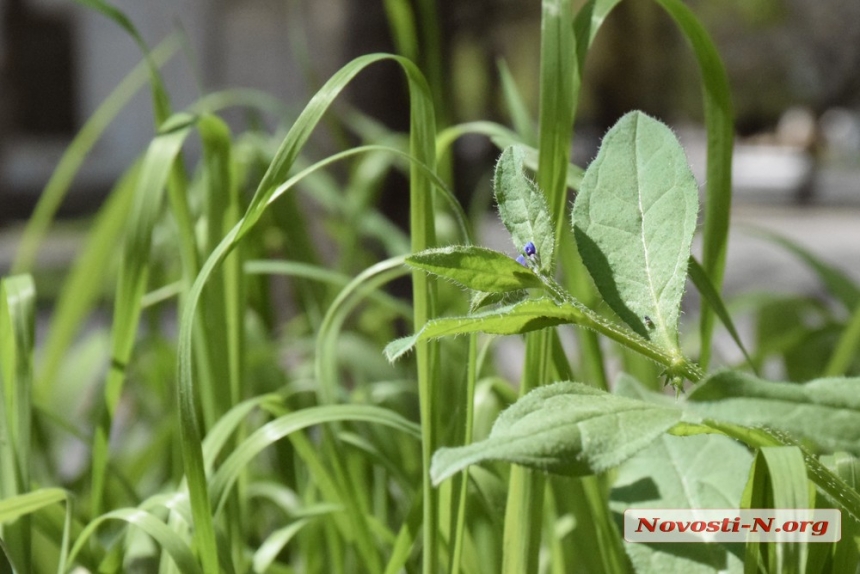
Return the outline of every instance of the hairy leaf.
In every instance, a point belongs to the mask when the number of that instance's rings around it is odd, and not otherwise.
[[[412,335],[393,341],[386,346],[384,353],[389,361],[394,361],[410,350],[417,342],[446,336],[478,332],[505,335],[524,333],[560,324],[576,322],[579,318],[577,308],[569,306],[560,307],[548,298],[523,301],[516,304],[486,311],[467,316],[442,318],[430,321],[419,331]]]
[[[579,251],[602,296],[621,319],[642,335],[669,350],[677,350],[677,324],[698,208],[697,186],[680,145],[668,127],[640,112],[631,112],[623,117],[606,135],[596,158],[587,169],[573,211],[573,226]]]
[[[724,371],[711,376],[690,393],[686,406],[699,416],[746,426],[765,426],[783,430],[797,437],[811,440],[828,451],[845,451],[860,455],[860,378],[833,378],[819,379],[803,384],[766,381],[747,374],[734,371]]]
[[[486,248],[474,246],[453,246],[443,248],[426,250],[407,257],[406,261],[411,267],[421,269],[453,281],[467,288],[488,293],[505,293],[524,289],[541,287],[542,284],[534,272],[504,254]]]
[[[501,155],[495,170],[494,191],[498,206],[499,214],[505,226],[510,233],[517,251],[523,251],[527,243],[531,242],[535,245],[540,264],[539,268],[543,271],[551,269],[554,247],[554,234],[550,215],[544,195],[524,172],[524,165],[526,158],[526,150],[520,146],[509,146]]]
[[[681,410],[671,406],[663,406],[611,394],[580,383],[563,382],[540,387],[526,395],[499,416],[487,440],[462,447],[441,449],[434,455],[431,476],[436,484],[472,464],[493,460],[505,461],[555,473],[580,476],[600,472],[619,464],[645,447],[680,420]]]

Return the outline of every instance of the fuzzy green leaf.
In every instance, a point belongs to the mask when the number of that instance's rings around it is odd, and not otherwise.
[[[687,401],[687,407],[698,416],[751,427],[765,426],[783,430],[797,437],[811,440],[828,451],[846,451],[856,455],[860,454],[860,378],[828,378],[815,380],[802,384],[766,381],[737,371],[723,371],[712,376],[691,392]]]
[[[524,289],[541,287],[542,284],[534,272],[518,263],[513,259],[497,251],[475,246],[454,246],[443,248],[426,250],[407,257],[406,263],[412,267],[423,270],[453,281],[467,288],[488,293],[505,293]]]
[[[441,318],[428,322],[421,330],[410,336],[394,340],[385,347],[384,352],[389,361],[394,361],[410,350],[420,341],[455,335],[477,332],[504,335],[518,334],[566,323],[575,323],[579,318],[579,310],[570,306],[559,306],[548,298],[523,301],[519,303],[466,316]]]
[[[547,271],[551,268],[554,249],[554,234],[550,215],[544,195],[523,170],[527,152],[520,146],[510,146],[504,150],[495,168],[494,190],[500,217],[510,234],[517,250],[522,252],[529,241],[535,244],[540,263],[539,270]]]
[[[677,324],[698,208],[698,190],[683,151],[671,130],[660,122],[640,112],[632,112],[625,115],[606,135],[596,158],[587,169],[573,211],[573,226],[579,251],[602,296],[619,317],[640,334],[669,350],[678,349]]]
[[[681,410],[672,406],[663,406],[611,394],[580,383],[564,382],[540,387],[529,393],[500,415],[487,439],[464,447],[439,449],[433,457],[431,476],[435,485],[472,464],[493,460],[505,461],[555,473],[580,476],[601,472],[619,464],[645,447],[680,420]]]

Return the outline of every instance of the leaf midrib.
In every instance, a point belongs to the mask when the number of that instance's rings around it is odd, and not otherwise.
[[[638,115],[633,127],[633,147],[634,163],[636,171],[637,193],[637,207],[639,211],[640,221],[639,229],[645,260],[645,271],[648,282],[648,287],[657,317],[656,324],[665,343],[668,343],[668,335],[666,327],[666,322],[655,291],[653,278],[651,272],[650,258],[645,236],[645,211],[642,205],[642,174],[640,168],[638,130],[640,119]]]

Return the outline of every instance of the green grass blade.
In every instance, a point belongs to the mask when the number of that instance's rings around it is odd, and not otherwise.
[[[398,63],[405,73],[410,87],[411,122],[410,137],[410,155],[432,170],[434,165],[435,123],[429,89],[419,70],[410,61],[394,56],[379,54],[358,58],[333,75],[318,92],[296,121],[282,143],[258,186],[250,205],[238,224],[226,235],[209,257],[192,285],[181,315],[178,355],[178,387],[181,445],[195,527],[195,536],[199,552],[206,562],[204,568],[207,574],[217,572],[217,567],[212,557],[218,556],[212,521],[209,492],[200,443],[201,439],[196,410],[197,395],[192,364],[193,336],[196,312],[203,289],[214,270],[237,244],[258,222],[271,202],[294,184],[294,179],[282,185],[304,145],[332,102],[348,83],[364,68],[379,61],[391,59]],[[412,219],[413,250],[418,251],[432,246],[434,242],[431,181],[414,161],[410,168],[410,197],[413,213],[421,215]],[[427,280],[420,276],[415,287],[422,304],[416,305],[416,321],[423,324],[431,315],[427,302],[429,289]],[[426,365],[418,379],[427,387],[430,373]],[[432,451],[427,451],[426,461],[429,468],[429,456]],[[431,492],[428,480],[426,491]]]
[[[77,539],[70,553],[70,562],[74,562],[74,559],[86,542],[105,521],[112,520],[118,520],[137,527],[158,542],[161,547],[167,552],[183,573],[192,574],[200,574],[201,570],[190,547],[181,539],[162,521],[149,512],[136,508],[126,508],[113,511],[103,515],[90,522]]]
[[[10,497],[5,497],[0,502],[0,523],[6,523],[14,521],[27,514],[35,512],[47,506],[52,505],[67,499],[67,492],[59,488],[44,488],[35,491]]]
[[[550,225],[556,238],[562,237],[562,226],[566,225],[567,179],[572,127],[578,93],[578,65],[573,24],[574,13],[571,0],[559,0],[544,3],[542,9],[539,114],[539,155],[536,181],[539,189],[544,193],[550,212]],[[544,479],[533,471],[515,465],[511,471],[505,518],[503,572],[523,574],[537,571],[544,501]],[[540,385],[547,383],[550,373],[549,336],[546,331],[527,335],[526,352],[526,365],[520,387],[521,396]],[[556,262],[551,261],[547,263],[552,270]]]
[[[581,77],[588,51],[596,35],[607,16],[621,0],[589,0],[577,13],[574,22],[574,28],[577,46],[578,70]]]
[[[169,129],[152,141],[142,164],[140,177],[137,183],[131,215],[132,226],[128,228],[123,248],[123,257],[117,286],[111,337],[111,364],[105,387],[105,410],[95,434],[93,444],[93,470],[92,511],[94,516],[101,514],[108,458],[108,440],[114,412],[121,394],[128,362],[130,358],[137,332],[141,309],[141,300],[144,294],[148,275],[152,231],[160,211],[165,186],[174,162],[193,125],[190,116],[181,115],[174,118],[173,129]]]
[[[760,449],[756,457],[741,507],[748,509],[770,508],[781,509],[810,509],[815,507],[814,492],[807,479],[803,454],[798,447],[786,446],[782,447],[765,447]],[[746,543],[745,572],[755,572],[761,566],[767,571],[791,573],[805,573],[808,548],[808,544],[785,543]]]
[[[159,125],[166,120],[170,113],[170,103],[158,70],[152,58],[151,52],[140,34],[126,15],[119,9],[103,0],[74,0],[81,4],[97,11],[125,30],[132,38],[138,46],[144,56],[148,69],[154,109],[155,123]]]
[[[557,0],[543,5],[542,18],[540,79],[539,140],[539,157],[536,183],[546,196],[555,226],[555,237],[561,237],[561,226],[567,224],[565,213],[567,202],[566,185],[573,121],[579,88],[579,73],[573,24],[574,11],[570,0]]]
[[[243,369],[241,356],[243,344],[241,269],[242,264],[241,251],[236,249],[225,261],[222,269],[218,270],[209,285],[201,302],[201,320],[206,332],[206,345],[211,372],[226,375],[213,377],[202,394],[203,401],[208,404],[212,415],[208,428],[234,405],[240,402],[240,376]],[[221,239],[238,221],[240,212],[238,188],[233,178],[230,130],[224,122],[215,116],[206,114],[198,122],[203,148],[206,188],[205,206],[206,236],[204,252],[209,252],[217,246]]]
[[[517,134],[521,137],[523,142],[531,146],[537,145],[538,139],[535,127],[532,119],[529,114],[520,92],[504,59],[498,59],[497,66],[501,81],[504,98],[513,125]]]
[[[319,399],[322,404],[333,404],[337,398],[338,379],[337,338],[343,323],[350,312],[360,301],[361,297],[373,292],[382,285],[398,277],[405,275],[408,271],[404,266],[405,257],[401,256],[389,259],[372,266],[360,274],[343,289],[329,307],[317,333],[314,373],[319,389]]]
[[[390,410],[370,405],[328,405],[308,408],[282,416],[268,423],[253,433],[233,451],[212,477],[211,486],[212,499],[217,512],[221,508],[232,485],[237,477],[253,458],[270,445],[294,432],[311,426],[328,422],[343,421],[361,421],[385,425],[417,438],[421,437],[418,426]]]
[[[753,428],[707,419],[702,425],[681,422],[669,432],[679,436],[687,436],[704,433],[715,432],[728,436],[756,448],[774,446],[798,446],[803,454],[808,477],[830,501],[840,507],[855,520],[860,520],[860,493],[849,486],[837,475],[822,464],[819,459],[788,435],[777,430],[762,428]]]
[[[29,492],[31,483],[33,361],[35,318],[35,288],[31,275],[14,275],[0,281],[0,498],[12,497]],[[22,572],[30,572],[32,543],[31,522],[27,516],[3,531],[10,554]]]
[[[721,288],[727,251],[731,202],[731,174],[734,127],[734,119],[727,74],[717,51],[706,30],[688,7],[679,0],[654,0],[664,8],[675,21],[693,48],[702,75],[705,122],[708,136],[707,140],[706,197],[702,265],[711,282],[717,290]],[[700,324],[701,340],[701,353],[699,362],[703,369],[707,369],[710,358],[714,321],[714,311],[703,305]]]
[[[397,53],[411,60],[416,61],[420,52],[418,44],[418,36],[413,9],[409,2],[405,0],[383,0],[385,10]]]
[[[823,376],[828,377],[833,376],[844,375],[856,359],[858,348],[860,348],[860,303],[858,303],[846,327],[842,333],[832,354],[824,370]]]
[[[126,228],[135,192],[140,166],[139,161],[121,177],[94,221],[84,247],[74,263],[55,304],[43,350],[36,391],[39,397],[46,397],[51,391],[65,355],[103,289],[109,264],[116,254],[116,246]]]
[[[860,303],[860,286],[841,270],[823,260],[798,243],[778,234],[762,229],[753,228],[754,233],[782,247],[793,254],[808,266],[816,274],[832,296],[836,298],[845,308],[851,311]]]
[[[702,297],[716,314],[725,327],[736,344],[743,354],[752,370],[757,375],[755,365],[747,351],[719,294],[702,267],[692,254],[688,262],[688,271],[689,277],[696,287]]]
[[[132,98],[146,82],[149,63],[143,62],[135,67],[122,81],[86,122],[66,149],[51,177],[39,196],[39,200],[23,231],[20,245],[12,270],[13,274],[32,270],[39,247],[56,213],[86,157],[107,128]],[[170,36],[153,50],[151,56],[153,65],[160,67],[175,53],[179,45],[176,36]]]

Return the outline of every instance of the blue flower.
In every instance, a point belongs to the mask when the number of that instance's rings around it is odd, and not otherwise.
[[[536,248],[533,242],[529,241],[524,247],[524,251],[527,256],[532,257],[536,254]]]
[[[517,262],[528,269],[528,265],[524,256],[520,255],[516,257],[516,262]]]

